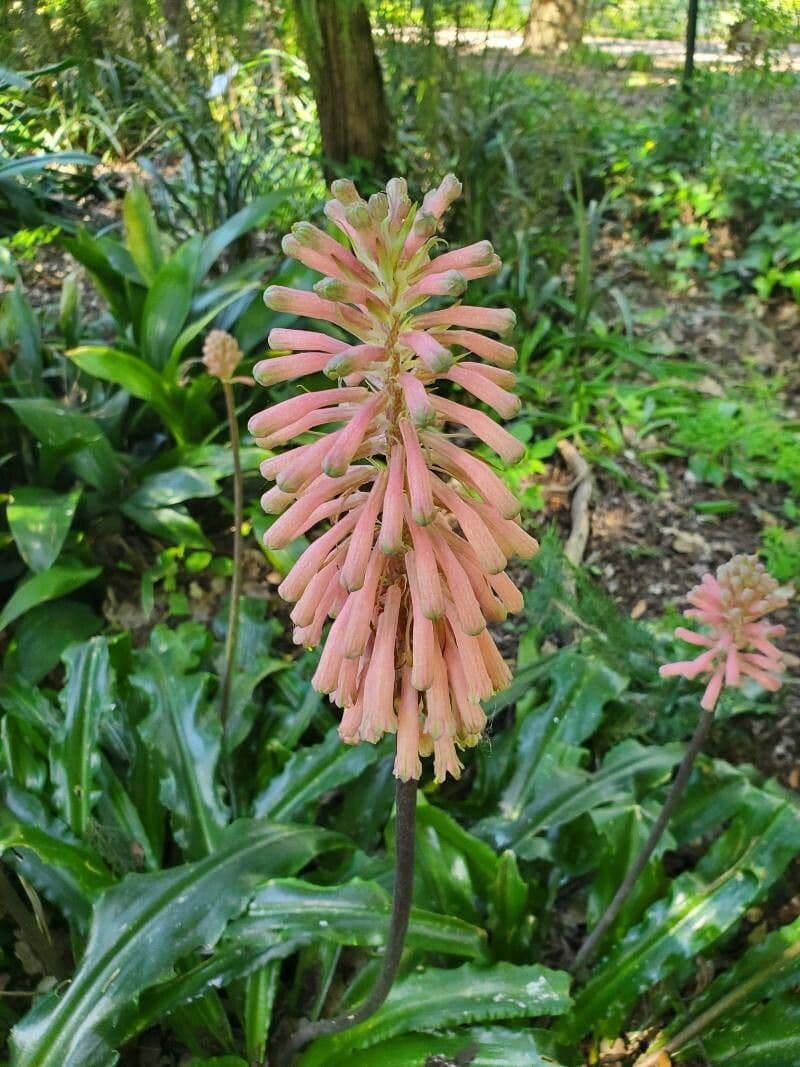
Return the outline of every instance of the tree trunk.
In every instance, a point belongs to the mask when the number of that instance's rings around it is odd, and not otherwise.
[[[325,178],[329,180],[361,162],[366,163],[380,175],[385,170],[389,127],[381,70],[374,47],[368,13],[364,3],[356,0],[295,0],[295,13],[301,41],[308,64],[320,122]]]
[[[579,44],[582,39],[589,8],[589,0],[532,0],[524,37],[523,48],[536,51],[546,51],[556,48],[565,48]]]

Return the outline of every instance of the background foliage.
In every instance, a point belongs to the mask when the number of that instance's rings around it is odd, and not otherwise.
[[[490,237],[505,266],[477,297],[516,308],[522,411],[512,430],[528,447],[509,477],[544,548],[516,577],[526,591],[526,613],[502,631],[503,653],[517,664],[514,685],[491,706],[491,728],[460,782],[422,788],[414,909],[400,977],[383,1009],[352,1031],[313,1043],[300,1063],[364,1065],[633,1063],[649,1044],[667,1044],[675,1063],[783,1067],[798,1060],[800,785],[778,754],[796,752],[796,681],[769,699],[748,689],[729,697],[668,833],[611,931],[587,981],[569,979],[575,951],[614,893],[654,820],[697,717],[697,688],[658,677],[657,665],[673,655],[674,597],[733,551],[758,551],[781,582],[800,571],[797,366],[780,352],[797,340],[800,275],[798,76],[786,46],[796,39],[796,3],[710,4],[700,34],[720,61],[699,67],[689,101],[677,89],[677,60],[649,45],[683,36],[683,5],[592,5],[581,41],[556,59],[506,49],[529,13],[516,3],[379,1],[369,8],[394,132],[388,160],[418,194],[452,169],[465,183],[447,235],[464,242]],[[243,437],[247,550],[230,718],[223,732],[218,700],[229,595],[233,465],[218,388],[197,363],[205,333],[216,326],[236,336],[247,375],[272,326],[291,324],[260,301],[265,284],[311,284],[280,252],[279,236],[299,217],[318,217],[324,193],[315,107],[291,5],[2,0],[0,48],[0,462],[3,484],[0,710],[0,1057],[15,1067],[93,1067],[117,1062],[252,1067],[280,1044],[292,1019],[336,1014],[360,1002],[376,976],[390,908],[393,843],[391,754],[385,746],[342,747],[331,708],[310,687],[314,655],[296,656],[273,587],[302,545],[267,555],[261,548],[259,452]],[[592,465],[598,487],[594,545],[618,505],[646,530],[634,553],[619,530],[577,571],[562,558],[566,475],[556,458],[559,439],[572,439]],[[240,383],[235,394],[240,425],[264,398]]]

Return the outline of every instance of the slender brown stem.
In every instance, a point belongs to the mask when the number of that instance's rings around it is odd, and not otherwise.
[[[277,1067],[291,1067],[297,1053],[316,1038],[338,1033],[351,1028],[371,1016],[385,1001],[395,980],[405,942],[413,896],[417,782],[413,780],[406,782],[397,781],[396,790],[395,857],[395,877],[391,920],[380,974],[369,996],[359,1007],[339,1017],[313,1022],[306,1021],[301,1023],[276,1060]]]
[[[575,957],[573,968],[574,973],[581,974],[594,955],[603,938],[616,919],[657,845],[683,793],[695,761],[710,731],[714,716],[712,712],[704,711],[699,721],[681,762],[668,796],[650,833],[638,856],[627,872],[613,899]]]
[[[233,389],[231,382],[222,381],[233,463],[234,528],[233,533],[233,570],[230,594],[227,630],[224,651],[223,674],[220,689],[220,715],[222,730],[223,765],[233,816],[236,817],[236,797],[232,762],[227,729],[228,725],[232,681],[234,672],[239,630],[239,608],[242,588],[243,546],[242,532],[243,516],[243,485],[241,464],[239,431],[235,408]]]
[[[48,936],[39,928],[34,917],[14,888],[4,871],[0,867],[0,914],[5,911],[17,925],[30,947],[37,956],[48,974],[60,978],[64,977],[65,972],[57,953]]]

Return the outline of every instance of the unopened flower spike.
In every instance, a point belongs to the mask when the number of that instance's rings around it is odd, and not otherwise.
[[[253,379],[246,376],[234,376],[234,372],[243,358],[243,354],[236,339],[226,331],[219,329],[213,329],[204,340],[202,362],[211,376],[228,383],[253,384]]]
[[[704,650],[695,659],[671,663],[660,667],[661,676],[683,676],[690,679],[703,675],[709,678],[701,704],[705,711],[713,711],[724,687],[738,688],[745,677],[749,677],[766,689],[774,691],[780,688],[784,669],[783,654],[772,641],[785,633],[785,628],[766,619],[767,615],[786,606],[793,590],[778,585],[755,556],[738,555],[717,569],[716,576],[707,573],[686,597],[691,606],[684,614],[704,625],[708,632],[699,633],[684,627],[678,627],[675,632],[677,637]]]
[[[436,780],[461,773],[458,750],[476,744],[487,722],[480,703],[510,682],[510,672],[486,626],[521,608],[522,598],[505,571],[509,558],[531,558],[539,546],[518,524],[519,505],[491,464],[453,443],[452,430],[465,431],[496,454],[498,464],[516,463],[525,447],[475,402],[506,420],[520,410],[513,390],[515,350],[500,339],[514,327],[513,312],[462,303],[468,281],[498,272],[501,263],[487,241],[439,254],[441,218],[462,190],[451,174],[417,206],[411,202],[403,179],[391,179],[384,192],[363,201],[352,181],[336,181],[324,212],[340,234],[339,239],[307,222],[298,223],[283,241],[284,252],[323,276],[311,293],[273,285],[264,296],[270,309],[330,324],[333,329],[275,328],[268,339],[274,355],[255,366],[255,380],[266,387],[323,372],[332,383],[318,392],[300,391],[252,417],[248,427],[258,443],[270,451],[290,446],[264,460],[261,473],[276,484],[262,498],[263,507],[276,518],[264,538],[267,546],[276,550],[316,528],[320,531],[278,588],[282,597],[293,604],[294,642],[309,647],[324,643],[313,685],[342,709],[340,734],[345,743],[376,742],[386,733],[396,733],[395,775],[403,781],[420,778],[423,757],[433,755]]]

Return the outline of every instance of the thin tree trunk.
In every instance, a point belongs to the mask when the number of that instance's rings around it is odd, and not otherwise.
[[[295,0],[295,13],[302,45],[308,64],[320,123],[325,177],[329,180],[360,161],[371,166],[380,174],[385,170],[389,127],[381,70],[374,47],[368,13],[364,3],[351,0],[313,0],[312,4]]]
[[[589,5],[587,0],[532,0],[524,35],[523,47],[530,50],[545,51],[553,48],[568,47],[580,44],[583,36]]]

